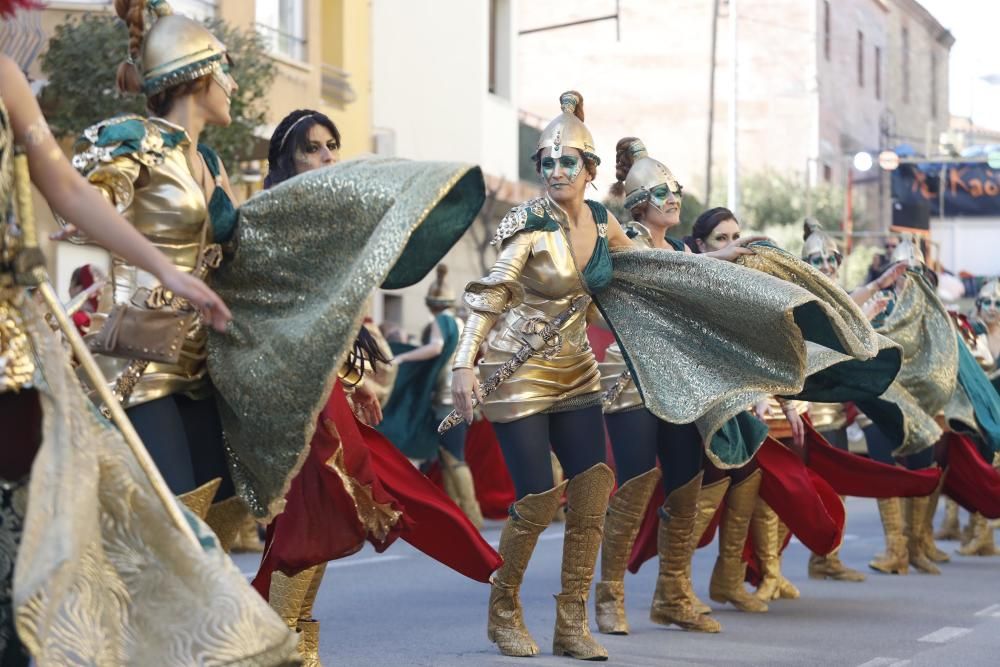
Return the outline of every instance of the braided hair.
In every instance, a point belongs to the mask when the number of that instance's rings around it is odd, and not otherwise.
[[[333,121],[323,113],[308,109],[299,109],[290,113],[278,124],[271,137],[268,152],[268,173],[263,186],[268,188],[296,175],[297,171],[295,161],[296,151],[304,151],[308,146],[308,134],[312,127],[319,125],[329,130],[339,148],[341,144],[341,135]]]

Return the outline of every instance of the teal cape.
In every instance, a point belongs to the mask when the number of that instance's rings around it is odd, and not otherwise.
[[[1000,395],[971,352],[959,336],[958,344],[959,354],[958,381],[972,405],[979,431],[985,442],[994,453],[1000,451]]]
[[[385,436],[407,457],[419,460],[435,458],[440,444],[437,427],[440,420],[434,412],[433,405],[435,385],[445,363],[450,359],[458,343],[459,331],[454,317],[444,312],[436,316],[436,322],[442,333],[443,343],[441,354],[431,359],[400,364],[392,393],[383,411],[384,419],[376,428]],[[392,344],[393,354],[415,349],[414,345]]]

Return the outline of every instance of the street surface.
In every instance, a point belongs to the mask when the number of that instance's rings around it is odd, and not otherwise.
[[[597,635],[590,611],[592,629],[611,655],[608,665],[664,666],[699,665],[776,665],[848,667],[919,667],[1000,665],[1000,558],[952,558],[939,577],[911,573],[907,576],[878,575],[867,570],[867,560],[884,545],[875,500],[849,499],[847,536],[841,555],[846,564],[871,574],[865,584],[810,580],[806,573],[807,551],[795,541],[786,550],[783,572],[803,592],[800,600],[773,602],[768,614],[744,614],[708,601],[708,581],[718,546],[698,550],[693,567],[696,593],[713,606],[724,631],[718,635],[704,635],[653,625],[647,616],[656,575],[656,563],[650,560],[637,575],[626,575],[627,605],[633,632],[628,636]],[[543,653],[534,659],[503,658],[485,637],[488,586],[468,580],[424,556],[400,540],[381,555],[369,549],[330,565],[314,610],[322,625],[321,656],[325,665],[353,667],[415,665],[435,667],[513,665],[536,667],[573,665],[575,661],[550,655],[555,605],[551,595],[559,591],[562,524],[554,524],[541,536],[521,592],[527,623]],[[250,576],[257,567],[258,555],[235,555],[236,564]],[[495,547],[502,523],[489,521],[484,533]],[[939,545],[951,554],[958,544],[942,541]]]

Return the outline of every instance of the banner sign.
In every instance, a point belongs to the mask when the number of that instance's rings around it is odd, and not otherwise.
[[[939,217],[940,192],[943,177],[944,193],[944,217],[972,216],[979,217],[1000,217],[1000,170],[991,168],[985,163],[968,163],[938,164],[930,163],[921,165],[902,164],[891,174],[892,196],[897,203],[907,208],[920,209],[926,206],[931,218]]]

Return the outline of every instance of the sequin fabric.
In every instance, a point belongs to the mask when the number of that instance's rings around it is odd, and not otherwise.
[[[598,304],[622,345],[622,352],[649,410],[665,421],[681,424],[695,422],[707,444],[724,423],[766,395],[793,396],[804,388],[809,366],[808,342],[822,341],[842,348],[836,354],[861,362],[877,355],[881,346],[875,334],[844,317],[863,317],[857,309],[841,311],[802,287],[764,272],[696,255],[648,249],[613,253],[614,279],[610,286],[596,293]],[[715,451],[711,445],[706,451],[716,465],[727,468],[742,465],[746,461],[735,450]],[[874,383],[881,391],[891,382],[891,376]]]
[[[119,433],[102,420],[82,391],[60,342],[29,301],[25,301],[24,316],[40,370],[38,388],[44,414],[42,445],[34,461],[14,585],[17,631],[39,665],[159,665],[177,667],[238,664],[252,666],[282,665],[292,663],[297,639],[224,554],[211,530],[191,513],[184,513],[199,541],[194,542],[174,528],[164,508]]]
[[[15,564],[22,533],[27,497],[27,479],[16,481],[0,480],[0,653],[4,665],[16,666],[29,664],[30,658],[17,638],[12,603],[12,587]]]
[[[239,494],[258,517],[267,518],[280,510],[283,496],[303,457],[340,366],[357,334],[368,297],[377,286],[400,287],[416,282],[432,269],[470,225],[486,197],[481,170],[466,165],[373,158],[346,162],[297,176],[249,200],[241,207],[236,256],[215,274],[214,287],[232,309],[234,320],[226,335],[212,334],[209,340],[209,371],[215,386],[226,436],[230,468]]]

